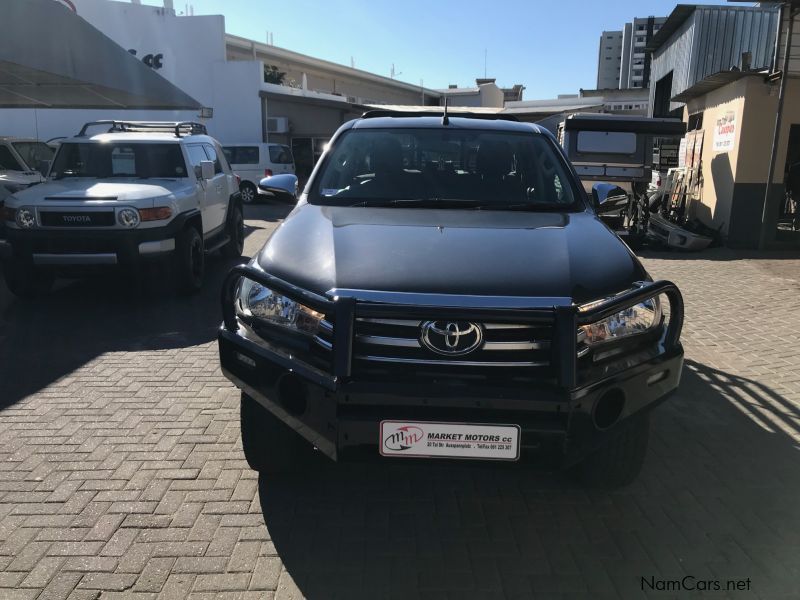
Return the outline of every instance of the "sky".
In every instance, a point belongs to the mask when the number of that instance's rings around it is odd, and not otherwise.
[[[346,65],[354,61],[355,67],[389,77],[394,64],[396,79],[430,88],[444,88],[451,84],[468,87],[480,76],[494,77],[502,88],[519,83],[525,85],[524,99],[543,99],[595,88],[599,37],[603,30],[619,30],[634,17],[667,16],[675,6],[675,0],[460,0],[191,0],[195,14],[225,14],[227,33],[265,42],[270,31],[276,46]],[[177,12],[185,11],[186,0],[173,0]],[[705,0],[703,4],[725,4],[724,0]],[[148,4],[164,4],[156,0],[144,0]]]

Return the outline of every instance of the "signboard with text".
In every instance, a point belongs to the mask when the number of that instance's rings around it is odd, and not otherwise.
[[[732,111],[728,111],[716,120],[714,127],[713,152],[728,152],[733,149],[735,143],[736,123],[736,114]]]

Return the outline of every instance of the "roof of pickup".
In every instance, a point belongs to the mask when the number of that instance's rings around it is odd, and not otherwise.
[[[395,116],[380,116],[357,119],[349,122],[344,126],[355,129],[366,129],[379,128],[383,129],[396,128],[480,129],[485,130],[531,133],[542,133],[543,129],[534,124],[495,118],[461,117],[451,113],[448,117],[448,123],[444,125],[442,116],[407,116],[403,115]]]

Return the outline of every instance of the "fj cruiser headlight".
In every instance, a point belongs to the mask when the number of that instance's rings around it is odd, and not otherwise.
[[[33,208],[24,206],[17,209],[15,219],[16,224],[21,228],[25,229],[34,228],[36,224],[35,212]]]
[[[611,316],[591,324],[580,327],[580,331],[585,335],[583,340],[586,345],[591,346],[605,342],[617,340],[639,334],[646,333],[653,330],[661,324],[662,318],[661,305],[659,299],[655,297],[621,311]]]
[[[117,220],[120,225],[127,228],[134,228],[138,226],[140,222],[140,216],[137,210],[129,208],[123,208],[117,212]]]
[[[272,290],[250,279],[243,278],[237,290],[236,303],[236,310],[239,315],[246,318],[253,318],[264,322],[282,327],[310,336],[316,335],[324,315],[306,306]]]

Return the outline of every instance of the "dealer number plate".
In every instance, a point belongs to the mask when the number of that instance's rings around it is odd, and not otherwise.
[[[520,437],[520,428],[516,425],[479,424],[407,421],[387,421],[380,422],[380,452],[383,456],[434,457],[492,460],[515,460],[519,459]]]

